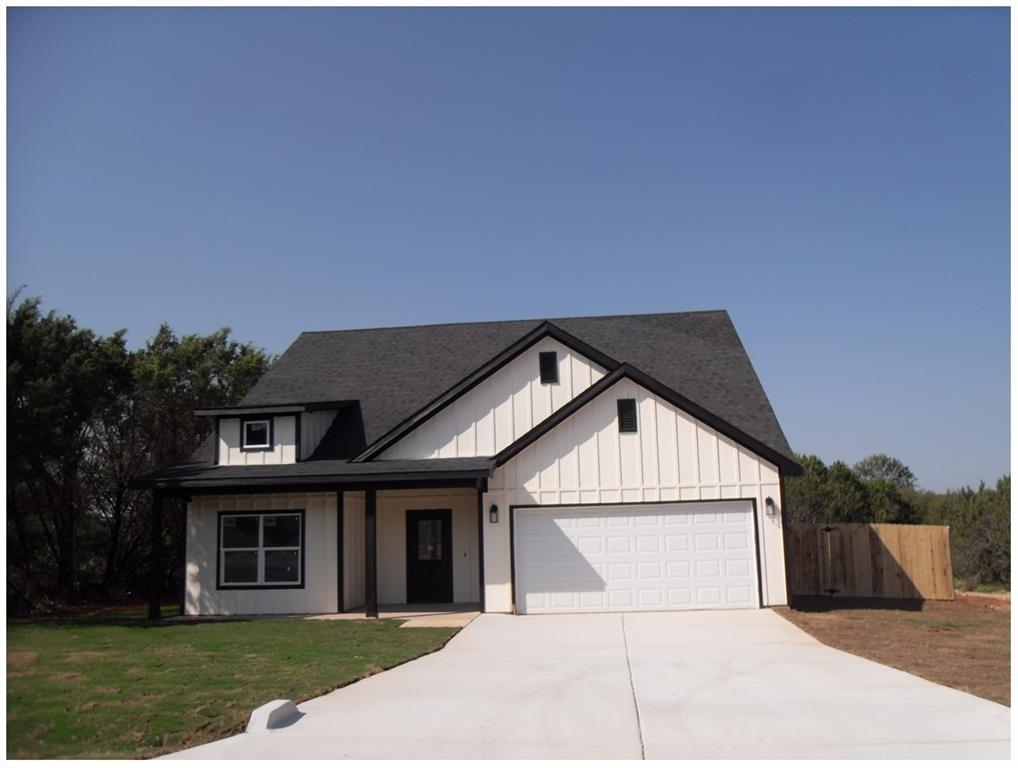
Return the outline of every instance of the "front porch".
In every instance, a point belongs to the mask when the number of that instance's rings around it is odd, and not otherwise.
[[[426,613],[483,611],[481,516],[480,490],[473,488],[398,489],[369,489],[361,491],[340,491],[337,499],[339,514],[339,596],[338,616],[353,615],[376,617],[385,614],[392,618],[410,617]]]
[[[337,463],[343,474],[294,477],[292,467],[217,467],[214,480],[201,477],[170,481],[154,489],[152,523],[154,564],[161,559],[162,503],[167,495],[186,498],[183,613],[190,616],[287,615],[357,615],[375,618],[381,613],[400,618],[445,606],[459,614],[484,610],[482,496],[486,489],[489,464],[451,460],[418,460],[405,462]],[[150,614],[158,615],[160,567],[154,574]],[[265,533],[285,519],[289,533]],[[297,466],[307,472],[311,462]]]

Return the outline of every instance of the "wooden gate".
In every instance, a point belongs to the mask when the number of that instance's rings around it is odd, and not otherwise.
[[[948,526],[877,524],[788,524],[786,561],[791,595],[827,595],[839,597],[937,599],[955,599]]]

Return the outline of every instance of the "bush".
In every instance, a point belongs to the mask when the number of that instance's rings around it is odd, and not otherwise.
[[[952,558],[955,575],[971,588],[996,583],[1010,586],[1010,475],[999,478],[994,488],[988,488],[983,484],[976,490],[967,487],[938,495],[925,492],[917,498],[921,519],[924,523],[950,526]]]

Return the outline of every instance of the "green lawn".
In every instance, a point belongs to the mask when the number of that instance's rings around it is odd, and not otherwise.
[[[402,629],[397,621],[317,621],[292,618],[193,622],[148,622],[139,614],[112,614],[7,622],[7,758],[89,757],[94,758],[144,758],[241,732],[252,709],[278,697],[302,701],[442,647],[457,629]]]

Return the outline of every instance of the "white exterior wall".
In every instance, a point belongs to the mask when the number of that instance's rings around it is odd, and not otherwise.
[[[604,376],[604,369],[552,338],[546,336],[383,452],[379,459],[444,458],[491,456],[509,445]],[[540,383],[539,353],[556,350],[559,364],[559,382],[555,384]]]
[[[767,517],[763,500],[770,496],[781,508],[780,483],[777,467],[735,443],[693,417],[631,381],[624,380],[617,383],[495,471],[482,505],[486,511],[493,502],[500,508],[499,524],[491,524],[484,515],[484,550],[486,611],[511,612],[510,551],[510,506],[525,504],[590,504],[750,498],[755,500],[759,524],[763,601],[765,605],[785,604],[786,598],[781,516]],[[618,432],[616,399],[636,398],[638,406],[638,433],[622,434]]]
[[[272,435],[273,445],[271,451],[256,450],[246,451],[241,450],[241,437],[240,430],[241,418],[221,418],[219,424],[219,464],[224,465],[254,465],[296,463],[296,416],[273,416]]]
[[[308,412],[300,414],[301,422],[301,437],[300,454],[301,460],[306,460],[315,450],[337,415],[337,411],[333,410]]]
[[[476,490],[437,490],[379,491],[377,495],[377,534],[378,602],[382,604],[400,604],[406,602],[406,511],[418,509],[451,509],[452,523],[453,581],[453,602],[479,602],[477,507]]]
[[[187,525],[185,611],[186,615],[212,615],[307,613],[334,613],[337,606],[336,493],[294,493],[290,494],[264,494],[195,496],[188,506]],[[305,509],[304,588],[217,590],[218,526],[219,512],[289,510]]]

